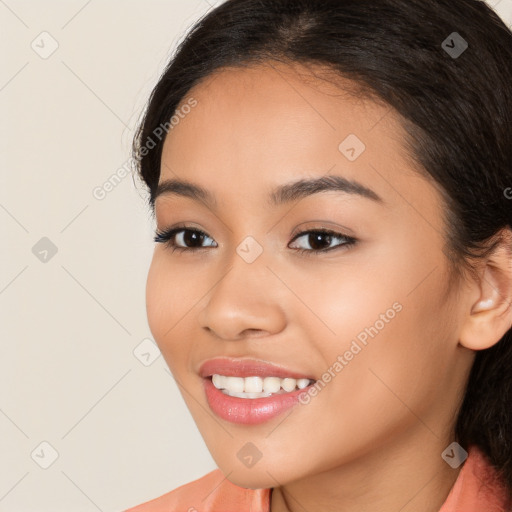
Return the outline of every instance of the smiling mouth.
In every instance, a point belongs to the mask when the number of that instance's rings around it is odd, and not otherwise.
[[[276,395],[285,394],[304,389],[316,381],[306,378],[295,379],[293,378],[282,378],[271,376],[263,377],[255,376],[241,377],[213,374],[210,378],[214,386],[219,390],[226,395],[239,398],[251,399],[264,398]]]

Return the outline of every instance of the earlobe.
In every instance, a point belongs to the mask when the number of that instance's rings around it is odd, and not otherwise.
[[[499,341],[512,326],[512,231],[505,229],[499,243],[486,261],[479,285],[479,297],[471,306],[463,325],[459,337],[459,342],[462,346],[474,350],[481,350],[491,347]]]

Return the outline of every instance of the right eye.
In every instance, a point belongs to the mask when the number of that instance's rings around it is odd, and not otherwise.
[[[154,239],[155,242],[162,243],[171,248],[174,253],[175,250],[182,251],[195,251],[210,246],[217,246],[211,237],[202,231],[195,229],[183,227],[179,227],[160,231],[157,230]],[[206,240],[211,240],[215,245],[210,244],[206,246],[201,245]]]

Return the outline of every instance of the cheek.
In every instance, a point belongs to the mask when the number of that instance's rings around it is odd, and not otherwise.
[[[183,347],[192,347],[191,343],[180,343],[186,336],[184,330],[192,315],[197,314],[194,309],[204,292],[198,291],[189,277],[183,272],[177,272],[174,266],[169,261],[164,252],[160,252],[157,248],[153,257],[146,282],[146,307],[148,322],[152,335],[173,374],[175,368],[179,370],[187,356],[187,352]]]
[[[326,379],[330,379],[330,393],[336,394],[338,399],[364,415],[365,411],[382,408],[383,404],[400,404],[397,395],[407,403],[416,403],[420,407],[432,398],[434,384],[448,378],[450,351],[453,351],[455,333],[449,300],[444,294],[447,276],[441,253],[425,252],[420,244],[404,244],[402,249],[382,247],[368,266],[362,268],[358,258],[358,265],[317,269],[315,277],[302,275],[294,284],[297,295],[307,298],[308,311],[301,307],[301,325],[308,328],[307,338],[315,341],[323,363]],[[320,287],[311,287],[312,282],[322,283]]]
[[[350,312],[345,311],[346,323],[339,321],[334,328],[340,334],[338,343],[324,346],[328,366],[332,367],[338,357],[342,355],[342,364],[334,368],[336,376],[333,380],[329,394],[344,407],[335,413],[341,423],[345,421],[344,414],[348,409],[355,418],[370,420],[368,424],[355,422],[354,439],[362,433],[357,430],[366,424],[371,436],[374,428],[383,432],[399,423],[403,426],[416,420],[409,410],[422,417],[433,403],[443,398],[443,389],[450,378],[450,352],[455,346],[452,330],[443,323],[443,306],[441,299],[442,282],[437,275],[419,294],[382,293],[380,300],[358,304],[365,309],[363,314],[356,308]],[[393,305],[393,300],[397,308],[386,308]]]
[[[168,316],[171,310],[168,306],[172,295],[173,288],[168,286],[171,277],[169,271],[162,262],[162,257],[158,255],[156,248],[147,277],[146,288],[146,307],[149,326],[156,342],[160,344],[164,334],[171,324],[172,319]]]
[[[385,251],[371,247],[372,255],[371,259],[363,250],[345,259],[329,262],[324,261],[317,265],[310,264],[285,275],[299,301],[295,300],[294,307],[289,308],[289,315],[296,315],[290,319],[290,323],[294,322],[307,330],[304,339],[324,347],[320,350],[328,356],[326,364],[335,356],[349,349],[352,340],[358,336],[362,342],[370,337],[367,331],[375,332],[375,324],[378,331],[387,330],[390,323],[400,316],[399,312],[409,290],[399,270],[400,262],[395,261],[394,256],[388,258]]]

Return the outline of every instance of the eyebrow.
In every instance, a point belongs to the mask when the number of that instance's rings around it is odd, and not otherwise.
[[[383,199],[375,192],[371,189],[354,180],[350,180],[340,176],[334,175],[311,179],[304,179],[278,186],[270,194],[268,199],[271,206],[277,206],[310,196],[319,193],[327,191],[335,191],[358,196],[380,203],[384,203]],[[215,196],[208,190],[200,186],[187,181],[175,179],[163,180],[158,186],[154,194],[153,203],[160,195],[173,195],[190,198],[205,203],[208,207],[215,208],[217,204]]]

